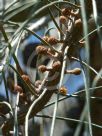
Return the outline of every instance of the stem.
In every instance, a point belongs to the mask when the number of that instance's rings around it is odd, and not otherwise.
[[[7,85],[5,75],[4,71],[3,69],[2,74],[4,80],[5,88],[6,92],[7,102],[9,102],[9,97]]]
[[[5,40],[8,44],[9,51],[11,51],[12,47],[10,43],[6,33],[3,27],[3,24],[0,28]],[[21,68],[17,59],[17,58],[13,52],[12,54],[13,58],[16,64],[19,68],[20,70]]]

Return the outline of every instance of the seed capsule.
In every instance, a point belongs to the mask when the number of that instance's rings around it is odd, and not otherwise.
[[[23,75],[21,76],[23,80],[27,83],[30,83],[30,80],[28,75]]]
[[[35,87],[38,88],[39,86],[40,84],[41,86],[41,80],[37,80],[35,83]]]
[[[18,86],[20,85],[15,85],[14,88],[14,92],[24,93],[23,92],[23,91],[22,87]]]
[[[70,9],[69,8],[66,8],[62,9],[62,13],[65,17],[66,16],[70,15]]]
[[[48,43],[52,45],[57,44],[59,41],[54,37],[49,37],[48,39]]]
[[[47,37],[49,36],[44,36],[43,39],[47,42],[52,45],[56,44],[60,41],[58,40],[54,37],[53,36]]]
[[[45,65],[42,65],[38,67],[38,70],[43,73],[47,71],[47,69]]]
[[[57,61],[53,63],[52,68],[54,71],[60,70],[59,69],[61,66],[61,62],[59,61]]]
[[[80,75],[81,73],[81,69],[80,68],[76,68],[72,70],[66,70],[66,72],[64,73],[69,74]]]
[[[41,71],[43,73],[47,71],[52,71],[52,68],[48,68],[44,65],[42,65],[38,67],[39,71]]]
[[[61,94],[66,95],[67,94],[67,90],[64,86],[60,88],[59,91]]]
[[[64,16],[60,16],[60,21],[62,24],[66,24],[67,20],[68,19]]]
[[[47,43],[49,38],[48,36],[44,36],[43,39],[43,41],[44,39]]]
[[[47,54],[47,51],[48,49],[44,47],[39,45],[39,46],[36,47],[36,50],[37,54]]]

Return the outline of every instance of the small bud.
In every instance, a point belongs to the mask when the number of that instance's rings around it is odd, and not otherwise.
[[[47,69],[45,65],[42,65],[38,67],[38,70],[43,73],[47,71]]]
[[[49,37],[48,39],[48,43],[52,45],[57,44],[59,41],[54,37]]]
[[[55,54],[53,50],[53,54],[52,55],[51,50],[46,48],[42,46],[38,46],[36,49],[36,52],[41,55],[47,55],[51,57],[55,57],[54,54]]]
[[[60,88],[59,91],[61,94],[66,95],[67,94],[67,90],[64,86]]]
[[[62,9],[62,13],[65,17],[66,16],[70,15],[70,9],[69,8],[66,8]]]
[[[48,49],[42,46],[37,46],[36,48],[36,52],[39,54],[46,54]]]
[[[27,83],[30,83],[30,80],[28,75],[23,75],[21,76],[23,80]]]
[[[60,16],[60,21],[62,24],[66,24],[67,20],[68,19],[64,16]]]
[[[43,41],[44,39],[47,43],[49,38],[48,36],[44,36],[43,39]]]
[[[55,37],[49,36],[51,37],[45,36],[42,38],[47,42],[52,45],[55,44],[59,43],[58,42],[58,41]]]
[[[76,68],[72,70],[68,70],[64,73],[69,74],[80,75],[81,73],[81,69],[80,68]]]
[[[41,80],[37,80],[37,82],[36,80],[34,86],[35,84],[35,90],[38,95],[41,91],[40,92],[39,88],[42,82]]]
[[[14,92],[24,93],[23,92],[23,91],[22,87],[18,86],[20,85],[15,85],[14,88]]]
[[[79,68],[75,68],[74,70],[73,68],[73,72],[76,76],[77,75],[81,74],[81,69]]]
[[[37,80],[36,82],[35,80],[35,87],[38,88],[39,86],[40,84],[41,86],[41,80]]]
[[[62,14],[67,17],[67,16],[71,15],[75,17],[79,18],[79,12],[77,10],[76,12],[74,11],[69,7],[70,8],[66,8],[62,9]]]
[[[41,71],[43,73],[47,71],[52,71],[52,68],[48,68],[44,65],[42,65],[38,67],[39,71]]]
[[[60,70],[59,69],[61,66],[61,62],[59,61],[57,61],[53,63],[52,68],[54,71]]]

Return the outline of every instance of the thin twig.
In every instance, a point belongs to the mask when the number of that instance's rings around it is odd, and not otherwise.
[[[50,8],[49,9],[49,13],[55,25],[61,34],[64,35],[64,33],[58,25],[54,17]]]
[[[63,79],[66,66],[66,59],[67,61],[66,57],[67,59],[68,46],[67,46],[64,51],[63,64],[62,65],[61,76],[59,84],[59,89],[62,85]],[[55,104],[53,116],[51,128],[50,136],[53,136],[55,126],[55,122],[57,110],[58,104],[59,94],[57,94],[57,96]]]
[[[76,92],[73,94],[68,94],[65,96],[59,99],[58,102],[60,102],[71,97],[80,97],[81,94],[86,92],[84,91],[86,90],[81,90],[77,92]],[[100,87],[89,88],[89,91],[93,91],[94,89],[94,91],[98,89],[101,89],[102,87],[102,86],[98,86]],[[46,108],[55,104],[55,100],[54,102],[51,102],[44,106],[44,108]],[[93,97],[93,99],[94,99],[94,98]]]
[[[3,81],[4,79],[5,88],[6,92],[7,102],[9,102],[9,96],[8,92],[7,83],[6,81],[4,69],[2,71]]]
[[[83,61],[79,61],[81,60],[75,57],[71,57],[71,59],[75,60],[82,63],[83,64],[88,68],[94,72],[94,73],[100,77],[101,80],[102,78],[102,76],[92,67],[85,62]]]
[[[88,125],[88,122],[86,121],[82,121],[77,119],[67,118],[63,117],[59,116],[61,117],[57,116],[56,115],[56,119],[61,120],[68,121],[72,121],[78,123],[78,122],[83,123]],[[38,117],[48,118],[52,119],[53,117],[49,115],[42,115],[39,114],[35,116]],[[94,124],[96,123],[92,123],[91,122],[92,126],[99,128],[101,128],[102,130],[102,126],[100,125]]]
[[[70,2],[66,1],[56,1],[52,2],[44,6],[35,12],[34,11],[34,15],[33,13],[31,17],[28,17],[30,18],[26,20],[17,30],[13,36],[12,39],[26,26],[30,21],[42,12],[55,4],[59,3],[62,4],[60,3],[64,4],[68,4],[76,8],[80,8],[80,6],[78,6]],[[3,20],[6,21],[8,20]]]
[[[59,51],[58,51],[48,43],[44,40],[38,35],[33,31],[27,28],[24,29],[26,30],[38,38],[43,44],[48,46],[49,47],[55,52],[60,53]]]

